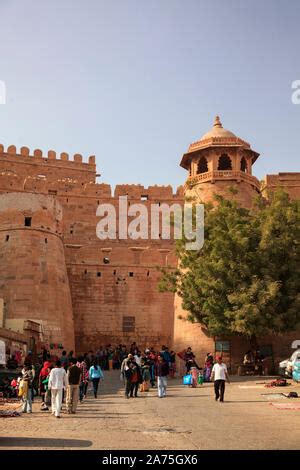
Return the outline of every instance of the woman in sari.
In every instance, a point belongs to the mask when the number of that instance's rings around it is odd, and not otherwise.
[[[40,372],[39,377],[39,392],[42,398],[41,410],[43,411],[48,410],[48,407],[45,401],[46,388],[45,387],[45,381],[49,375],[50,374],[50,370],[51,362],[47,361],[45,361],[43,367]]]
[[[213,364],[213,356],[211,353],[207,353],[205,360],[204,369],[204,380],[205,382],[209,382],[211,376]]]

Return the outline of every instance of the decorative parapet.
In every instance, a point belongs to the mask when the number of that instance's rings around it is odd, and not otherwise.
[[[250,149],[251,148],[249,143],[237,137],[210,137],[210,138],[197,141],[191,144],[188,149],[188,152],[193,152],[199,149],[208,147],[213,146],[242,146]]]
[[[197,184],[205,182],[212,182],[220,180],[224,180],[244,181],[249,183],[255,186],[260,191],[260,184],[257,178],[253,176],[241,171],[225,170],[224,171],[218,170],[214,170],[216,171],[211,171],[203,173],[198,174],[195,176],[188,178],[186,182],[185,187],[192,187]]]

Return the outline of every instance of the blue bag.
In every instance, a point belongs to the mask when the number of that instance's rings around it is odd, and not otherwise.
[[[300,382],[300,361],[297,360],[294,364],[293,368],[292,377],[294,381],[299,382]]]
[[[183,378],[183,385],[191,385],[192,383],[192,375],[190,374],[186,375]]]

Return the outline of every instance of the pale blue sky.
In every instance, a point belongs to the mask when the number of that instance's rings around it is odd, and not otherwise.
[[[296,0],[225,0],[64,0],[0,0],[0,77],[7,85],[7,103],[0,106],[0,140],[3,144],[55,150],[97,156],[97,169],[102,175],[101,180],[110,183],[171,184],[175,187],[184,182],[187,173],[178,166],[182,155],[192,141],[198,140],[211,126],[215,115],[219,113],[224,126],[249,142],[261,155],[253,171],[260,179],[267,173],[283,171],[299,171],[300,105],[293,105],[291,99],[291,82],[300,78],[300,2]]]

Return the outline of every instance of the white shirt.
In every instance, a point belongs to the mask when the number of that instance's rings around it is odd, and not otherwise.
[[[214,373],[214,380],[226,380],[227,367],[226,364],[222,363],[221,364],[217,363],[213,365],[212,373]]]
[[[56,367],[51,370],[49,378],[48,387],[50,389],[62,389],[67,387],[68,383],[67,375],[65,369],[63,368],[58,368]]]
[[[134,357],[135,361],[139,367],[140,365],[141,367],[141,360],[142,358],[136,355]]]

